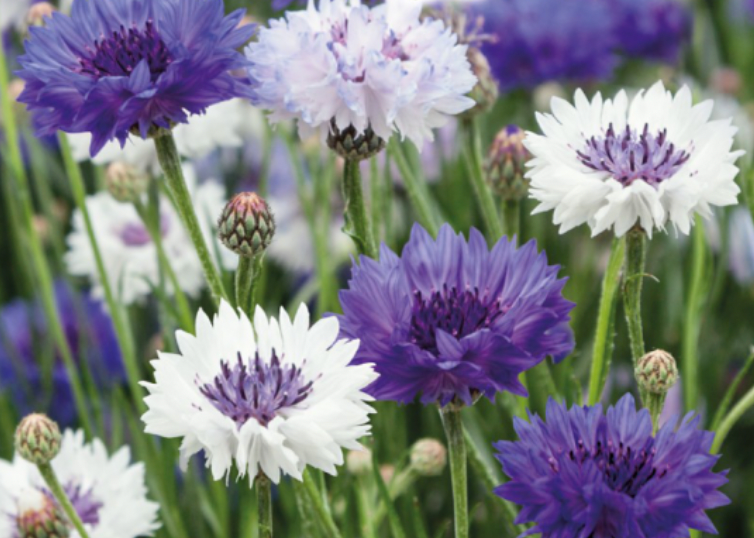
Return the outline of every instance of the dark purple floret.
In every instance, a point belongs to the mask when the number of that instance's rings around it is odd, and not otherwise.
[[[545,255],[538,253],[534,241],[518,248],[504,237],[490,250],[481,234],[472,228],[468,242],[445,224],[435,241],[417,224],[400,258],[386,247],[382,246],[379,262],[363,257],[359,265],[354,264],[348,289],[339,293],[344,315],[339,317],[343,337],[361,340],[354,363],[374,363],[380,376],[367,390],[377,398],[409,403],[420,395],[423,403],[440,402],[443,406],[455,398],[470,405],[479,394],[492,398],[499,391],[527,394],[517,379],[520,373],[536,365],[549,355],[560,361],[573,349],[573,336],[568,323],[573,304],[561,297],[565,280],[557,278],[558,266],[548,266]]]
[[[727,481],[726,472],[714,473],[712,469],[719,457],[709,454],[713,433],[698,429],[699,419],[688,415],[681,421],[671,420],[653,437],[651,420],[647,410],[637,411],[632,395],[627,394],[603,416],[602,406],[567,408],[553,400],[548,401],[545,421],[530,413],[529,422],[515,418],[515,428],[520,441],[502,441],[496,444],[497,457],[510,481],[496,489],[496,494],[523,507],[515,523],[536,523],[526,534],[541,534],[543,538],[558,538],[566,536],[597,538],[676,538],[689,535],[690,528],[712,533],[716,530],[704,511],[729,503],[728,498],[717,490]]]
[[[239,428],[251,418],[256,419],[261,425],[266,426],[275,418],[280,410],[296,406],[304,401],[312,390],[312,383],[303,376],[301,369],[291,364],[282,364],[274,351],[269,364],[261,359],[257,353],[253,360],[246,360],[240,354],[232,365],[225,361],[221,362],[221,373],[217,375],[212,383],[202,384],[197,380],[201,392],[216,409],[236,422]]]
[[[584,165],[593,170],[608,172],[615,179],[625,186],[629,186],[634,180],[641,179],[655,187],[678,172],[690,157],[690,153],[678,147],[668,140],[666,129],[655,134],[650,132],[647,124],[640,133],[627,125],[624,129],[616,133],[611,123],[606,133],[602,136],[595,136],[589,139],[585,148],[576,153]]]
[[[116,139],[123,145],[131,132],[145,138],[158,127],[168,129],[178,123],[186,123],[190,114],[201,114],[211,105],[236,97],[250,97],[250,87],[246,79],[233,76],[232,71],[247,67],[247,62],[238,49],[250,39],[254,30],[252,25],[238,27],[244,12],[239,10],[225,17],[223,0],[77,0],[73,5],[70,17],[57,13],[42,27],[31,27],[25,54],[18,59],[23,68],[18,74],[27,83],[19,101],[28,105],[40,136],[53,135],[59,130],[72,133],[87,132],[92,134],[91,154],[95,156],[107,141]]]

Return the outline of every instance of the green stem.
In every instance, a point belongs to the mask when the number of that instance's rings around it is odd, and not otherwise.
[[[477,199],[488,234],[488,239],[495,242],[504,235],[503,228],[491,189],[485,180],[482,161],[481,137],[476,122],[471,121],[466,124],[466,131],[465,158],[467,169],[474,193]]]
[[[631,352],[634,368],[645,353],[641,312],[641,293],[645,269],[646,251],[646,242],[644,230],[632,229],[626,236],[626,268],[624,278],[624,306],[629,334]],[[642,402],[646,396],[642,392]]]
[[[732,383],[729,386],[725,394],[723,399],[719,405],[712,422],[710,428],[711,431],[716,431],[718,428],[729,409],[734,396],[740,386],[740,385],[754,364],[754,349],[752,349],[751,353],[741,369],[740,369]]]
[[[354,159],[345,159],[343,187],[345,203],[345,231],[355,242],[358,252],[375,260],[378,256],[378,251],[369,215],[367,211],[363,190],[359,161]]]
[[[193,243],[199,257],[215,303],[219,305],[220,301],[227,298],[224,288],[222,279],[208,248],[198,220],[188,188],[184,178],[179,155],[172,133],[168,132],[157,136],[154,140],[159,161],[164,173],[175,203],[176,209]]]
[[[417,214],[419,223],[433,236],[437,235],[439,228],[437,214],[428,192],[412,169],[401,145],[397,140],[392,140],[389,145],[389,152],[391,157],[397,165],[404,183],[409,199],[413,207]]]
[[[716,435],[711,450],[713,454],[718,453],[725,439],[730,431],[736,423],[754,404],[754,388],[751,388],[744,396],[725,417],[716,431]]]
[[[16,185],[16,202],[20,204],[22,232],[29,247],[33,267],[40,286],[39,294],[42,300],[43,310],[70,381],[77,410],[84,429],[89,436],[92,432],[92,425],[87,408],[84,393],[71,348],[61,324],[57,309],[52,276],[48,265],[40,238],[34,229],[34,213],[28,181],[19,145],[19,135],[16,122],[15,114],[8,90],[9,81],[4,47],[0,39],[0,102],[2,106],[3,123],[7,145],[9,166]]]
[[[467,457],[463,426],[460,407],[452,402],[441,409],[441,415],[448,442],[449,459],[451,474],[454,510],[455,532],[455,538],[469,538],[468,494],[467,475]]]
[[[682,344],[681,371],[684,381],[682,385],[684,398],[684,404],[687,410],[697,409],[698,399],[698,347],[701,321],[700,317],[705,297],[705,291],[707,252],[707,245],[701,218],[697,216],[692,235],[692,266],[689,287],[686,294],[686,303]]]
[[[92,222],[86,203],[86,192],[84,182],[79,165],[74,161],[66,134],[60,133],[58,138],[66,170],[70,183],[75,203],[81,213],[95,260],[99,278],[105,294],[105,299],[113,324],[128,376],[129,387],[140,411],[145,411],[146,407],[139,395],[143,392],[138,383],[141,378],[135,354],[132,334],[121,305],[116,301],[104,263],[103,257],[97,241]]]
[[[599,305],[593,355],[589,382],[588,405],[592,406],[598,402],[601,396],[612,359],[614,344],[614,332],[616,301],[619,286],[620,270],[624,263],[626,243],[622,238],[613,238],[607,269],[603,278],[601,296]]]
[[[659,427],[659,419],[663,409],[666,397],[666,393],[653,393],[647,392],[644,401],[647,409],[649,410],[653,425],[653,434],[655,434]]]
[[[88,534],[79,516],[60,483],[50,463],[46,464],[38,465],[39,472],[52,493],[75,528],[81,538],[89,538]]]
[[[262,253],[253,257],[240,256],[236,274],[235,288],[236,296],[236,305],[251,318],[254,313],[256,289],[262,273],[264,254]]]
[[[272,538],[273,534],[272,487],[271,481],[265,475],[260,473],[256,481],[258,512],[258,520],[259,538]]]
[[[328,538],[342,538],[341,534],[337,527],[327,506],[326,506],[321,493],[317,486],[315,479],[307,472],[305,471],[303,479],[304,488],[318,518],[328,534]]]
[[[521,204],[523,203],[519,200],[505,200],[503,204],[503,215],[505,224],[504,233],[507,237],[512,239],[515,235],[518,239],[518,244],[522,243],[520,236]]]

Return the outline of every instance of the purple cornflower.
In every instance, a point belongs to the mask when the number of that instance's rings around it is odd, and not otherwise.
[[[682,47],[690,39],[692,27],[692,17],[691,10],[678,0],[615,0],[613,9],[615,13],[615,28],[619,49],[628,56],[670,63],[676,63],[679,59]]]
[[[231,75],[230,71],[245,67],[247,62],[237,49],[247,42],[253,33],[253,26],[237,27],[245,11],[239,10],[226,17],[222,0],[77,0],[73,5],[71,17],[56,12],[46,26],[30,29],[31,38],[26,43],[26,54],[18,59],[23,68],[18,74],[27,82],[20,99],[32,111],[39,135],[48,135],[60,130],[68,132],[88,132],[92,134],[91,152],[93,156],[109,141],[117,138],[123,145],[131,132],[145,138],[157,127],[169,129],[174,124],[187,122],[188,115],[203,113],[208,106],[235,97],[249,97],[249,86],[245,81]]]
[[[705,511],[728,503],[729,499],[717,489],[727,482],[727,471],[716,473],[711,470],[720,456],[709,454],[714,434],[697,428],[700,419],[689,414],[682,421],[677,418],[666,423],[654,437],[648,410],[636,410],[633,396],[627,394],[603,416],[602,406],[586,407],[573,406],[570,410],[551,399],[546,408],[546,422],[536,415],[529,415],[530,422],[514,418],[519,441],[501,441],[495,445],[504,471],[512,480],[496,489],[495,494],[523,506],[516,523],[533,522],[537,524],[525,534],[541,534],[542,538],[579,537],[602,538],[628,537],[635,538],[674,538],[687,536],[690,527],[711,533],[717,532]]]
[[[557,278],[559,267],[548,265],[545,253],[538,253],[534,240],[519,248],[504,236],[490,251],[482,234],[472,228],[468,242],[446,225],[442,227],[436,241],[417,223],[400,258],[383,244],[379,262],[362,256],[360,265],[354,264],[349,289],[339,292],[344,315],[339,316],[342,336],[361,340],[354,363],[374,363],[380,376],[368,389],[377,398],[409,403],[420,393],[422,403],[440,402],[443,406],[456,398],[470,406],[479,394],[493,398],[496,392],[507,391],[526,396],[526,389],[518,382],[518,375],[551,355],[559,362],[574,348],[573,335],[568,323],[573,304],[563,298],[561,293],[566,280]]]
[[[15,300],[4,307],[0,313],[0,393],[7,391],[20,414],[43,410],[64,427],[75,423],[76,411],[70,381],[66,370],[61,360],[53,354],[54,343],[39,303]],[[70,346],[81,367],[85,367],[95,383],[102,387],[114,386],[126,377],[112,323],[101,302],[92,299],[89,295],[78,295],[61,280],[55,284],[55,294],[60,318]],[[45,360],[49,360],[50,370],[46,371]]]
[[[478,6],[472,5],[472,11],[485,17],[485,31],[495,36],[495,41],[484,43],[482,50],[489,61],[494,75],[504,90],[532,88],[542,83],[552,81],[581,83],[610,78],[618,60],[613,53],[616,42],[612,26],[613,16],[609,7],[599,0],[487,0]]]

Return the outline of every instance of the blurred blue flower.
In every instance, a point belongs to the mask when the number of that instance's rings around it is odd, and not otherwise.
[[[692,15],[689,7],[676,0],[615,0],[615,29],[620,50],[628,56],[674,64],[678,62],[683,45],[690,39],[692,28]]]
[[[528,394],[517,378],[520,373],[535,366],[550,355],[558,362],[570,353],[574,345],[573,334],[569,326],[569,313],[575,305],[561,296],[566,279],[558,279],[559,266],[548,266],[546,255],[538,252],[534,240],[519,248],[504,236],[490,251],[484,238],[475,228],[471,230],[468,242],[446,225],[442,227],[436,241],[417,223],[400,258],[383,244],[378,262],[362,256],[360,265],[354,264],[349,289],[339,292],[344,315],[339,316],[342,336],[361,341],[354,363],[374,363],[380,378],[367,389],[375,398],[408,403],[421,394],[422,404],[437,402],[444,405],[456,398],[469,406],[479,394],[492,399],[497,392],[508,391],[520,395]]]
[[[169,128],[176,123],[186,123],[189,114],[203,113],[208,106],[231,98],[248,96],[250,91],[247,82],[231,75],[230,71],[244,67],[248,64],[238,49],[249,40],[254,30],[253,26],[238,27],[244,12],[239,10],[225,17],[223,0],[78,0],[73,4],[71,17],[56,12],[45,27],[31,27],[25,55],[18,59],[23,68],[18,74],[28,83],[19,100],[32,110],[39,135],[53,134],[58,130],[69,132],[90,132],[92,136],[91,152],[94,156],[109,140],[118,139],[123,145],[132,131],[144,138],[156,127]]]
[[[741,207],[732,212],[729,223],[729,266],[730,270],[737,282],[743,285],[751,284],[754,280],[754,222],[748,208]]]
[[[29,302],[19,299],[4,306],[0,312],[0,393],[8,391],[19,413],[46,412],[63,426],[71,426],[76,420],[76,410],[69,378],[61,359],[53,354],[54,343],[39,301]],[[81,370],[86,369],[87,374],[101,389],[114,387],[125,379],[125,372],[110,316],[104,311],[102,303],[93,299],[87,294],[75,293],[64,281],[56,281],[55,294],[60,318],[69,344]]]
[[[515,523],[535,522],[527,534],[541,534],[543,538],[568,537],[612,538],[616,537],[649,538],[688,536],[689,527],[713,534],[716,529],[704,511],[730,503],[729,499],[717,489],[727,482],[727,471],[715,473],[712,468],[720,457],[709,453],[715,434],[698,429],[700,419],[689,414],[680,422],[677,417],[666,424],[653,437],[651,418],[647,410],[636,411],[634,398],[628,393],[603,416],[602,406],[586,407],[573,406],[570,410],[551,399],[547,405],[546,422],[536,415],[530,415],[529,422],[516,418],[514,424],[519,441],[500,441],[495,446],[504,471],[512,479],[495,490],[496,494],[523,507]]]
[[[608,79],[618,61],[613,51],[616,44],[610,7],[600,0],[488,0],[473,9],[485,17],[485,30],[496,37],[495,42],[484,43],[482,49],[490,63],[493,72],[503,90],[534,87],[545,82],[554,81],[580,83]]]

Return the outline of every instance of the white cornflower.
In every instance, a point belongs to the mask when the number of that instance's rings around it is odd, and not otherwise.
[[[98,439],[86,445],[82,430],[75,433],[69,430],[64,433],[60,452],[51,464],[57,476],[91,538],[133,538],[150,535],[160,527],[157,519],[158,505],[148,500],[145,482],[145,469],[142,463],[131,464],[130,448],[124,447],[110,457],[103,443]],[[52,513],[51,506],[57,507],[57,502],[51,496],[36,466],[17,456],[11,463],[0,459],[0,538],[13,538],[19,536],[18,521],[29,512]],[[79,538],[79,533],[74,529],[70,529],[70,538]]]
[[[302,304],[293,321],[282,308],[279,321],[266,316],[258,307],[253,323],[224,302],[213,322],[201,310],[197,316],[196,337],[178,330],[176,337],[181,354],[159,353],[159,359],[152,362],[155,369],[155,383],[142,383],[151,394],[144,399],[150,410],[143,416],[147,432],[169,438],[183,438],[180,460],[184,469],[191,456],[203,450],[214,479],[228,478],[234,460],[240,476],[248,475],[252,481],[260,471],[277,484],[282,472],[300,480],[304,469],[309,464],[332,475],[343,462],[342,448],[353,449],[361,448],[357,440],[369,433],[368,414],[374,411],[365,403],[372,399],[362,390],[378,377],[370,365],[349,366],[359,345],[358,341],[338,340],[339,326],[336,317],[324,319],[309,327],[309,310]]]
[[[638,223],[650,237],[655,228],[663,230],[670,221],[676,230],[688,235],[695,213],[709,219],[712,214],[711,206],[735,205],[739,189],[734,180],[738,172],[735,160],[744,153],[732,150],[735,129],[730,120],[710,120],[714,102],[706,101],[693,106],[691,91],[685,86],[673,95],[659,82],[648,90],[639,92],[630,102],[625,91],[620,91],[614,99],[603,100],[599,92],[590,103],[581,89],[575,93],[575,106],[559,98],[552,99],[552,114],[538,114],[537,119],[544,135],[528,133],[525,144],[534,157],[530,162],[531,196],[540,202],[535,212],[554,210],[554,220],[562,233],[587,222],[594,236],[610,228],[620,237]]]
[[[473,107],[475,101],[465,96],[477,83],[466,56],[466,46],[458,45],[457,38],[440,20],[420,19],[422,0],[391,0],[371,9],[357,0],[320,0],[318,9],[311,0],[306,10],[288,12],[285,19],[270,21],[270,28],[261,28],[258,40],[248,46],[246,54],[251,63],[249,75],[256,87],[255,104],[271,111],[270,121],[297,119],[302,138],[317,131],[324,139],[332,129],[343,131],[352,125],[360,135],[370,127],[377,136],[386,141],[395,130],[421,148],[425,140],[433,138],[432,130],[445,124],[449,117]]]
[[[160,286],[160,268],[156,247],[134,206],[116,201],[108,192],[101,192],[87,197],[86,202],[98,244],[102,252],[104,265],[115,294],[125,305],[141,301],[150,294],[153,288]],[[192,297],[197,297],[206,284],[202,266],[176,211],[167,199],[163,198],[161,205],[160,226],[163,247],[182,290]],[[192,189],[199,221],[212,252],[217,252],[223,269],[232,269],[238,258],[219,244],[213,225],[221,213],[227,201],[223,187],[215,181],[207,181]],[[73,214],[73,228],[67,239],[69,249],[64,258],[69,272],[74,275],[88,277],[93,284],[92,294],[99,299],[105,295],[82,215],[78,210]],[[197,183],[192,168],[186,165],[183,170],[190,188]],[[170,282],[166,279],[165,288],[168,293],[172,293]]]
[[[240,148],[246,140],[258,140],[262,138],[264,126],[262,113],[244,99],[232,99],[214,105],[208,108],[205,114],[191,116],[187,124],[179,124],[172,131],[180,155],[188,159],[201,159],[217,148]],[[118,141],[111,141],[92,159],[90,153],[91,135],[87,133],[68,134],[74,158],[80,162],[91,160],[94,164],[105,165],[115,161],[124,162],[143,172],[159,174],[160,168],[153,140],[130,137],[123,148]]]

